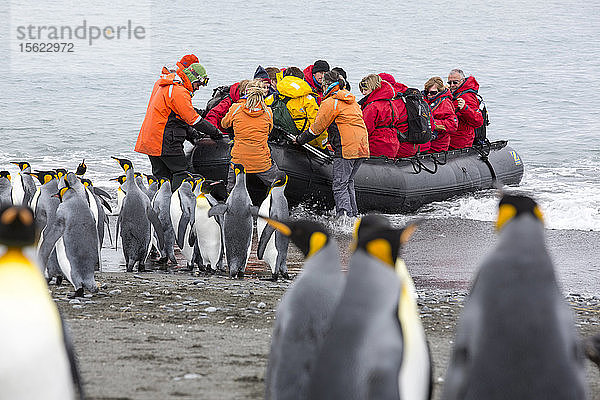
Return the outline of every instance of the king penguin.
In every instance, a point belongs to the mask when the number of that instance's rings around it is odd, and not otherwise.
[[[177,261],[174,254],[175,234],[171,220],[170,207],[171,198],[172,194],[170,181],[166,178],[161,178],[159,182],[159,187],[152,201],[152,206],[158,217],[164,233],[164,246],[160,250],[161,258],[160,262],[165,264],[165,270],[167,261],[173,265],[177,265]]]
[[[159,183],[157,179],[157,178],[152,175],[145,175],[148,185],[147,194],[151,202],[159,187]]]
[[[217,216],[208,216],[209,210],[216,204],[216,200],[211,199],[210,190],[211,192],[213,182],[205,181],[199,184],[200,192],[196,197],[195,216],[195,221],[194,226],[197,245],[203,262],[208,265],[207,272],[214,273],[220,268],[224,254],[224,242],[220,224],[217,220]]]
[[[366,216],[358,226],[355,249],[349,264],[346,284],[339,303],[332,317],[330,330],[324,340],[316,361],[316,366],[311,375],[309,395],[309,399],[401,399],[401,389],[399,385],[404,344],[399,314],[401,300],[401,281],[395,269],[401,245],[406,242],[414,230],[412,223],[404,229],[395,229],[376,223],[365,223]]]
[[[119,215],[121,210],[122,204],[126,194],[124,190],[124,184],[126,180],[126,176],[124,175],[120,175],[119,177],[110,179],[112,181],[116,181],[119,183],[119,187],[117,189],[117,206],[114,215]]]
[[[0,208],[4,208],[13,204],[12,193],[12,189],[11,176],[9,171],[0,171]]]
[[[36,190],[36,186],[33,178],[29,175],[27,173],[31,172],[31,165],[27,162],[22,161],[20,162],[10,162],[13,164],[17,165],[20,169],[19,177],[13,179],[13,189],[12,194],[13,200],[13,204],[18,205],[20,204],[28,206]]]
[[[40,399],[55,400],[83,398],[82,383],[72,344],[64,323],[53,300],[49,294],[47,285],[40,273],[40,269],[23,254],[23,247],[34,245],[36,234],[33,212],[26,207],[9,207],[0,210],[0,243],[9,249],[0,258],[0,346],[0,396],[4,399]]]
[[[130,160],[111,157],[117,161],[126,173],[126,179],[124,185],[124,189],[126,193],[117,222],[117,226],[116,243],[118,244],[119,227],[121,230],[121,234],[124,258],[125,258],[127,272],[132,272],[135,265],[137,263],[139,272],[145,271],[145,261],[150,251],[151,245],[152,227],[158,235],[159,247],[164,246],[164,234],[158,217],[152,208],[149,198],[142,191],[137,184],[133,165]]]
[[[38,171],[30,174],[38,179],[41,185],[37,190],[31,203],[31,207],[34,213],[37,227],[41,232],[41,236],[39,244],[41,244],[46,227],[53,225],[58,207],[60,204],[60,199],[55,195],[58,191],[58,182],[54,171]],[[55,276],[57,285],[61,283],[64,276],[59,265],[55,248],[53,249],[45,265],[45,278],[49,281]]]
[[[546,248],[542,214],[537,204],[530,197],[506,194],[501,198],[496,226],[500,233],[497,246],[481,264],[460,317],[453,349],[446,376],[442,399],[480,399],[577,400],[586,398],[585,376],[583,351],[577,337],[572,314],[556,282],[553,264]]]
[[[172,194],[170,205],[170,212],[172,225],[175,233],[176,242],[187,262],[187,266],[189,270],[193,270],[195,259],[195,233],[194,229],[195,209],[195,197],[193,192],[197,181],[190,175],[183,179],[181,184]]]
[[[586,338],[584,342],[585,353],[588,359],[596,364],[600,369],[600,333],[593,336]]]
[[[223,215],[223,225],[225,244],[225,251],[230,277],[242,279],[251,250],[253,229],[253,219],[251,211],[252,203],[246,185],[246,177],[244,166],[240,164],[234,164],[233,166],[236,177],[236,182],[227,199],[226,203],[213,206],[209,212],[208,216],[219,215]]]
[[[259,238],[257,250],[257,258],[262,259],[270,266],[272,274],[272,280],[277,281],[279,274],[285,279],[290,279],[287,269],[286,260],[289,241],[288,237],[276,230],[263,219],[259,218],[257,221],[257,234]],[[281,173],[273,182],[267,196],[259,208],[259,215],[267,216],[276,220],[285,220],[289,219],[289,212],[288,203],[284,192],[287,184],[288,178],[285,173]]]
[[[42,263],[47,263],[52,250],[56,247],[56,252],[59,264],[64,275],[74,287],[76,297],[82,297],[85,289],[95,294],[98,290],[94,276],[94,268],[99,262],[97,227],[86,202],[74,189],[69,187],[67,182],[67,186],[60,189],[58,195],[61,201],[57,209],[54,223],[48,226],[44,231],[43,239],[39,249],[39,256]]]
[[[331,318],[340,300],[344,285],[344,278],[341,268],[337,244],[322,225],[316,222],[303,220],[284,223],[269,218],[265,219],[271,226],[294,242],[302,252],[305,258],[303,269],[282,298],[277,308],[267,369],[265,376],[266,392],[266,399],[309,399],[308,392],[309,377],[315,366],[318,351],[330,327]]]

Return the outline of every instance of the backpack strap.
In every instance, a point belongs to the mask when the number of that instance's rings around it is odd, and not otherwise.
[[[394,125],[395,117],[393,103],[392,101],[396,99],[396,98],[393,99],[382,99],[376,100],[374,101],[384,100],[389,102],[391,110],[392,116],[392,123],[393,124],[376,126],[376,128],[388,128],[396,130],[397,135],[399,140],[403,139],[402,140],[401,143],[406,142],[408,141],[406,135],[400,131],[398,127]]]

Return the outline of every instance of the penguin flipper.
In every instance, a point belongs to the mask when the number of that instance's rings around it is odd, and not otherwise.
[[[59,238],[63,235],[65,228],[65,221],[63,217],[58,212],[53,224],[51,226],[47,226],[44,232],[44,236],[38,252],[41,261],[45,266],[52,251],[55,245]]]
[[[59,316],[61,321],[63,336],[63,341],[67,354],[70,366],[71,374],[74,383],[77,388],[79,400],[85,400],[85,394],[83,388],[83,380],[79,368],[78,362],[70,333],[66,324],[62,316],[59,311]]]
[[[96,195],[107,198],[108,199],[112,199],[112,196],[107,192],[97,187],[93,187],[93,190]]]
[[[163,228],[158,217],[156,213],[152,208],[150,204],[148,204],[147,212],[146,213],[149,220],[153,227],[157,237],[158,237],[158,243],[159,249],[164,248],[164,233]]]
[[[274,232],[274,228],[271,225],[267,224],[263,230],[259,239],[257,251],[257,258],[259,259],[263,259],[264,253],[264,252],[269,241],[271,237]]]
[[[219,215],[223,215],[227,212],[228,208],[228,205],[224,203],[222,203],[212,206],[208,212],[208,216],[211,217]]]
[[[99,196],[97,196],[97,199],[99,199],[103,206],[111,213],[112,213],[112,208],[108,202],[103,197]]]
[[[115,244],[114,242],[115,248],[116,251],[118,248],[118,244],[119,230],[121,222],[121,215],[119,214],[116,225]]]
[[[109,221],[108,214],[104,214],[104,217],[109,238],[111,243],[111,248],[114,244],[111,233]]]

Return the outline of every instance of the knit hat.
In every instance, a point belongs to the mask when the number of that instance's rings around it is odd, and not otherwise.
[[[327,72],[330,70],[330,66],[329,65],[326,61],[322,60],[318,60],[314,62],[314,63],[312,71],[313,74],[319,72]]]
[[[198,57],[193,54],[187,54],[189,55],[184,55],[181,59],[179,63],[181,64],[182,68],[186,68],[190,66],[191,64],[195,63],[199,63]]]
[[[270,80],[269,76],[266,70],[260,65],[259,65],[256,70],[254,74],[254,79],[257,79]]]
[[[184,69],[183,71],[190,81],[191,84],[200,80],[200,84],[204,86],[208,81],[207,74],[205,68],[201,64],[197,63],[192,63],[189,67]]]

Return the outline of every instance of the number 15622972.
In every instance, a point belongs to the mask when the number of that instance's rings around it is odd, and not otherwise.
[[[56,52],[74,52],[74,43],[68,42],[61,42],[50,43],[52,42],[44,43],[33,43],[28,42],[24,43],[19,43],[19,47],[21,52],[47,53]]]

